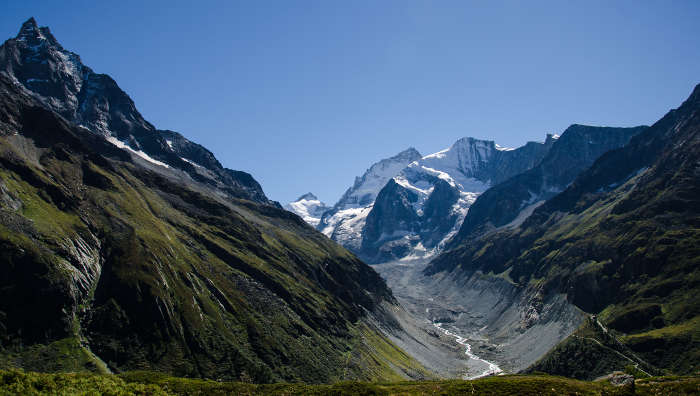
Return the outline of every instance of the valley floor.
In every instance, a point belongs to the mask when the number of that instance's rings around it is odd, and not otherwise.
[[[421,333],[425,333],[438,344],[438,348],[452,350],[450,354],[443,353],[442,362],[447,368],[437,367],[432,356],[426,356],[426,350],[407,343],[397,342],[401,347],[428,367],[437,371],[441,376],[451,378],[474,379],[487,375],[503,373],[497,362],[503,360],[501,355],[497,352],[498,346],[491,343],[474,327],[475,319],[480,319],[479,315],[470,314],[464,307],[442,297],[429,278],[422,276],[421,272],[428,263],[428,260],[413,260],[409,261],[396,261],[372,266],[385,280],[407,313],[401,319],[404,329],[413,329],[409,332],[413,337],[421,338]],[[455,316],[462,316],[460,324],[455,322]],[[441,354],[440,351],[433,350],[427,353]]]
[[[152,395],[156,396],[179,395],[440,395],[466,394],[499,395],[557,395],[566,394],[589,395],[692,395],[700,393],[700,377],[655,377],[641,380],[622,386],[615,386],[607,382],[589,382],[551,376],[535,375],[526,376],[512,375],[485,378],[469,381],[456,380],[434,381],[411,381],[390,383],[343,382],[331,385],[285,384],[256,385],[252,384],[169,377],[163,374],[148,372],[130,372],[119,375],[75,374],[47,374],[12,370],[0,372],[0,395],[54,395],[85,395],[89,394],[112,395]]]
[[[454,279],[447,276],[426,277],[422,273],[429,260],[420,259],[389,262],[372,266],[383,277],[406,312],[400,318],[403,327],[421,343],[392,339],[398,345],[428,368],[444,378],[472,379],[491,374],[516,373],[531,365],[553,347],[577,329],[582,322],[583,314],[565,300],[563,296],[555,296],[542,304],[533,323],[527,323],[530,310],[527,295],[505,279],[484,274],[462,279]],[[431,351],[424,348],[426,337],[430,341],[441,340]],[[446,355],[440,351],[447,345],[456,353]],[[437,356],[442,353],[436,365]]]

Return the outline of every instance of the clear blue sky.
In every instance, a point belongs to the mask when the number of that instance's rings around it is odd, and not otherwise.
[[[110,74],[135,101],[142,114],[159,128],[176,130],[213,151],[225,166],[251,172],[271,198],[285,203],[310,190],[330,204],[372,163],[413,145],[424,155],[447,147],[462,136],[492,139],[504,146],[519,146],[529,140],[542,140],[546,132],[560,132],[572,123],[624,126],[652,123],[685,99],[700,79],[700,1],[553,1],[549,2],[330,0],[311,1],[263,0],[210,2],[104,1],[19,1],[4,3],[0,19],[0,38],[14,37],[23,21],[34,15],[41,26],[48,25],[64,47],[80,54],[84,62],[97,72]]]

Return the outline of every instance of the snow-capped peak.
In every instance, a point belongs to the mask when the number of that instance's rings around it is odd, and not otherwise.
[[[298,198],[297,199],[295,202],[304,200],[313,201],[317,201],[318,199],[313,193],[309,192],[305,194],[304,194]]]
[[[421,155],[415,148],[411,147],[393,156],[373,164],[361,177],[356,177],[354,184],[348,189],[335,206],[338,209],[353,209],[367,206],[374,202],[378,193],[390,179],[396,175],[409,164],[420,159]]]
[[[354,251],[358,249],[362,238],[361,233],[368,215],[377,196],[383,187],[406,166],[421,159],[421,155],[415,148],[411,147],[389,158],[380,161],[374,164],[360,177],[356,177],[354,184],[344,194],[334,207],[324,213],[317,228],[328,236]]]
[[[314,227],[318,225],[323,214],[325,212],[330,209],[326,204],[322,202],[313,194],[309,192],[301,196],[295,201],[285,205],[285,209],[298,215],[305,221]]]
[[[473,183],[475,173],[489,161],[497,151],[508,151],[507,149],[499,150],[493,141],[480,140],[475,138],[467,137],[458,140],[449,148],[424,157],[418,162],[413,164],[407,169],[409,173],[413,173],[417,170],[423,173],[427,172],[443,179],[447,179],[444,175],[449,175],[449,180],[445,180],[452,184],[452,182],[459,184],[462,190]]]

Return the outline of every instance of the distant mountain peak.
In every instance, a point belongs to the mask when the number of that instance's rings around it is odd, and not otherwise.
[[[318,199],[313,193],[309,192],[307,192],[307,193],[300,196],[295,202],[301,201],[304,200],[318,200]]]
[[[383,159],[375,163],[360,177],[356,177],[354,183],[344,194],[332,209],[323,214],[317,227],[326,235],[352,250],[360,249],[361,233],[365,223],[365,219],[371,208],[378,194],[385,185],[403,169],[410,164],[421,159],[422,155],[412,146],[389,158]]]
[[[410,147],[389,158],[383,159],[375,163],[360,177],[356,177],[354,184],[340,199],[335,206],[340,209],[354,208],[367,206],[373,202],[379,192],[389,180],[400,172],[404,167],[413,162],[421,159],[421,155],[414,147]]]
[[[463,137],[448,148],[426,156],[410,164],[394,177],[378,194],[366,218],[360,237],[360,248],[354,251],[367,262],[379,263],[399,259],[427,258],[440,251],[458,230],[465,216],[476,197],[495,183],[531,168],[541,160],[550,147],[542,143],[533,143],[517,148],[501,147],[493,141],[471,137]],[[340,241],[345,246],[354,247],[347,242]]]
[[[406,148],[408,149],[402,151],[396,155],[389,159],[418,158],[422,157],[422,156],[418,150],[413,147]]]
[[[321,202],[313,193],[309,192],[302,195],[296,200],[285,205],[285,209],[294,213],[301,217],[306,222],[315,227],[319,224],[321,217],[326,211],[330,209],[326,204]]]
[[[454,147],[465,145],[481,145],[488,146],[493,145],[496,143],[494,141],[490,140],[482,139],[471,137],[464,137],[459,139],[453,144],[453,148]]]

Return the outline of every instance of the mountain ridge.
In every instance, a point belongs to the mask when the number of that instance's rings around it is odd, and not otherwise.
[[[114,144],[127,149],[149,163],[181,171],[194,180],[211,184],[232,195],[279,206],[276,202],[268,200],[259,184],[247,173],[224,168],[207,149],[186,139],[178,132],[158,130],[142,116],[131,99],[112,78],[105,74],[98,74],[83,64],[78,55],[63,48],[46,27],[39,28],[35,20],[31,18],[22,25],[17,37],[6,41],[0,49],[0,64],[7,75],[30,92],[38,100],[70,121],[103,136]]]
[[[24,39],[30,33],[41,42],[36,51],[14,38],[0,46],[0,264],[0,365],[45,371],[99,371],[154,370],[182,376],[232,380],[329,382],[344,379],[391,379],[432,376],[423,366],[392,343],[377,326],[386,326],[399,335],[402,329],[385,313],[398,308],[390,290],[374,270],[266,197],[255,180],[246,173],[223,169],[209,151],[174,132],[159,131],[149,124],[119,124],[120,116],[140,117],[132,102],[109,77],[94,77],[110,83],[92,93],[97,102],[80,102],[71,74],[64,71],[66,54],[29,20],[21,30]],[[31,90],[34,77],[46,77],[46,89]],[[99,103],[121,104],[125,106],[103,106]]]
[[[507,225],[514,226],[518,223],[511,223],[520,215],[522,221],[538,205],[562,191],[582,172],[600,156],[608,151],[625,145],[630,139],[648,127],[644,126],[628,128],[596,127],[572,124],[561,134],[545,157],[535,167],[495,185],[479,196],[471,207],[455,238],[451,242],[452,246],[465,238],[475,237],[491,229]]]
[[[466,239],[436,258],[426,270],[426,274],[453,273],[465,278],[483,272],[505,277],[524,288],[537,289],[546,296],[563,292],[569,302],[586,312],[597,315],[602,323],[612,329],[627,348],[656,367],[681,373],[694,372],[700,363],[697,352],[700,348],[697,340],[699,307],[697,303],[698,277],[698,211],[698,159],[700,155],[700,84],[680,107],[670,111],[661,119],[631,139],[627,145],[602,155],[564,190],[541,205],[518,227],[503,229],[475,240]],[[560,367],[554,354],[545,367]],[[570,359],[566,370],[573,372],[576,359]]]
[[[450,148],[426,156],[410,164],[397,175],[379,193],[362,232],[361,249],[356,253],[367,262],[376,263],[411,257],[427,257],[437,253],[456,232],[471,204],[481,192],[487,189],[492,180],[498,180],[511,172],[518,173],[535,165],[549,148],[554,140],[549,134],[544,143],[530,142],[516,150],[503,148],[490,141],[468,137],[457,140]]]
[[[364,226],[366,217],[378,193],[388,180],[407,165],[421,157],[420,152],[410,147],[393,156],[379,161],[368,168],[362,176],[356,177],[352,186],[348,188],[341,198],[330,209],[323,213],[316,228],[330,238],[356,253],[360,246],[360,238],[359,234]]]
[[[564,139],[560,144],[561,135],[546,134],[544,142],[529,142],[518,148],[501,147],[493,141],[466,137],[459,139],[447,149],[421,157],[415,149],[411,148],[371,166],[362,177],[356,177],[355,181],[334,206],[322,214],[318,223],[315,217],[309,217],[305,209],[288,208],[300,215],[332,239],[359,255],[363,260],[374,264],[394,260],[433,256],[465,237],[473,219],[483,223],[482,206],[500,213],[497,227],[514,220],[519,214],[523,219],[540,202],[566,186],[573,178],[602,153],[625,143],[629,137],[641,131],[642,127],[626,128],[592,127],[572,123],[563,133]],[[527,187],[527,191],[518,192],[518,202],[508,202],[512,197],[492,199],[494,195],[503,195],[503,183],[510,178],[519,178],[532,184],[533,172],[543,175],[534,177],[536,183],[546,174],[565,173],[565,176],[555,175],[551,186]],[[385,168],[391,163],[391,171],[381,177],[372,174],[379,168]],[[372,183],[366,194],[361,192],[369,179]],[[554,170],[542,171],[546,166],[551,166]],[[483,199],[478,199],[482,192],[488,194]],[[474,202],[476,213],[470,214]],[[540,164],[543,160],[551,163]]]

